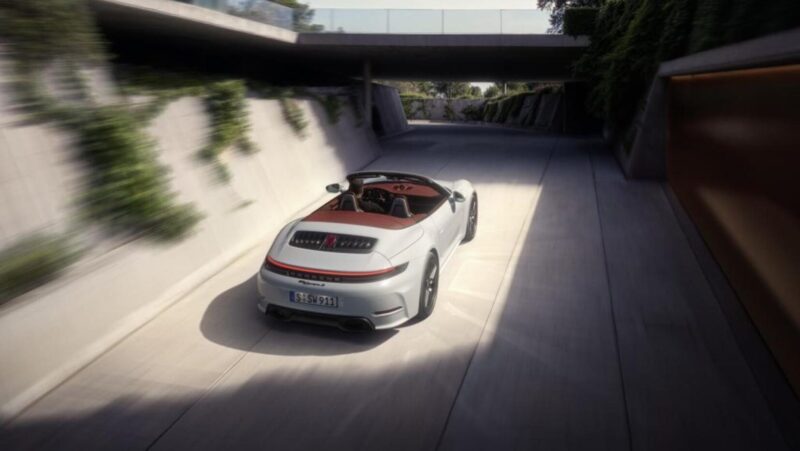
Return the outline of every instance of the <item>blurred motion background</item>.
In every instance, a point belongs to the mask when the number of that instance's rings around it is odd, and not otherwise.
[[[665,184],[696,227],[724,284],[731,283],[735,305],[744,307],[742,319],[768,347],[767,357],[756,363],[778,368],[774,374],[800,394],[800,206],[796,192],[798,105],[800,101],[800,1],[666,0],[508,0],[499,6],[478,0],[458,2],[291,0],[0,0],[0,358],[0,424],[4,423],[127,334],[216,273],[324,195],[322,188],[382,156],[381,140],[402,135],[420,124],[443,123],[604,141],[628,181]],[[448,55],[436,68],[452,64],[452,73],[417,80],[391,70],[435,66],[420,48],[449,42]],[[456,68],[493,66],[510,76],[471,79]],[[364,57],[369,52],[407,54],[408,61],[382,67]],[[537,40],[556,43],[525,64],[517,64],[540,45]],[[336,54],[324,45],[337,35],[348,49]],[[767,378],[758,380],[770,403],[786,394],[769,391]],[[546,76],[516,76],[549,65],[556,68]],[[489,61],[464,61],[476,47]],[[458,38],[479,44],[454,45]]]

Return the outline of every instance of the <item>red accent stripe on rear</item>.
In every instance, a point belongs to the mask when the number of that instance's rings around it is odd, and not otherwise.
[[[288,270],[331,276],[354,277],[371,277],[386,274],[396,270],[396,268],[394,267],[374,271],[358,272],[348,272],[324,270],[302,267],[286,264],[278,261],[267,255],[267,261],[271,264],[277,267]]]

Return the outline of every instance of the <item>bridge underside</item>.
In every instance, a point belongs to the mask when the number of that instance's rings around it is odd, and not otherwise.
[[[373,78],[385,79],[465,80],[573,80],[572,66],[588,44],[587,39],[556,35],[387,35],[334,33],[326,34],[297,34],[277,29],[275,38],[265,34],[271,27],[259,24],[248,28],[241,19],[180,4],[179,14],[146,7],[124,1],[98,1],[92,3],[100,28],[111,44],[112,52],[123,62],[141,63],[246,75],[276,81],[332,83],[362,76],[365,62],[370,62]]]

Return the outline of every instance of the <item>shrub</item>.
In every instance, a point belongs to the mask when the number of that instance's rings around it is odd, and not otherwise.
[[[492,85],[487,88],[484,93],[484,97],[488,99],[495,98],[501,95],[502,93],[499,87],[495,85]]]
[[[20,240],[0,252],[0,304],[7,301],[55,278],[77,259],[79,253],[67,237],[63,236],[36,234]]]
[[[591,7],[570,7],[565,9],[563,20],[563,34],[574,36],[583,35],[590,35],[594,32],[597,16],[599,9]]]
[[[414,93],[401,93],[400,96],[401,103],[407,118],[412,118],[416,108],[417,103],[422,103],[421,101],[432,98],[424,94]]]
[[[400,97],[404,112],[407,118],[412,119],[420,116],[427,119],[431,117],[431,112],[429,111],[427,99],[428,100],[432,98],[424,94],[416,93],[401,93]]]
[[[475,121],[480,121],[483,119],[485,102],[481,104],[471,104],[462,109],[461,115],[462,114],[466,120]]]

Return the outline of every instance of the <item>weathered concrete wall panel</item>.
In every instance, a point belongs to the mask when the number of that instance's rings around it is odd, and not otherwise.
[[[394,135],[408,130],[408,124],[399,95],[398,90],[395,88],[378,84],[373,84],[373,101],[377,114],[372,120],[378,123],[379,130],[386,136]]]

